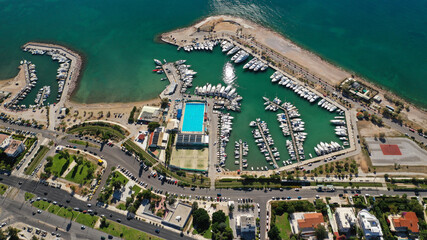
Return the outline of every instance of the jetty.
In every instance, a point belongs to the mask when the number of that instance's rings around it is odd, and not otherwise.
[[[240,172],[242,171],[243,167],[243,145],[242,141],[239,141],[239,166]]]
[[[160,98],[168,98],[175,93],[175,91],[179,90],[180,86],[180,77],[176,68],[173,63],[166,63],[162,65],[162,68],[169,82],[169,85],[159,94]]]
[[[267,138],[265,137],[264,130],[261,126],[259,121],[256,121],[256,125],[259,131],[260,131],[261,137],[262,137],[268,152],[273,162],[275,168],[278,168],[278,166],[274,155],[272,151],[268,142]]]
[[[296,154],[296,158],[298,162],[299,165],[300,161],[300,157],[298,153],[298,149],[296,145],[296,140],[294,134],[293,128],[292,127],[287,109],[276,103],[272,101],[265,97],[264,96],[264,100],[270,104],[275,106],[280,109],[284,112],[286,116],[286,120],[289,127],[290,134],[292,139],[292,143],[294,150]]]

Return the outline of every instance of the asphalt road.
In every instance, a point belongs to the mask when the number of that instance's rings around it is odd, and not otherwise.
[[[83,210],[89,209],[87,206],[88,202],[82,201],[73,197],[67,192],[63,190],[46,186],[41,183],[35,181],[24,179],[19,178],[14,176],[4,176],[1,182],[8,185],[18,188],[25,191],[33,193],[38,196],[42,198],[46,198],[49,200],[58,202],[58,204],[62,204],[65,206],[75,208],[77,207]],[[146,222],[135,220],[127,220],[125,216],[121,215],[116,212],[107,209],[103,207],[93,205],[90,209],[92,209],[97,212],[98,215],[105,215],[109,219],[113,221],[120,219],[122,224],[160,237],[166,239],[192,239],[186,236],[181,237],[175,232],[155,226]],[[161,229],[159,234],[154,233],[156,229]],[[21,186],[19,183],[22,182]],[[69,200],[69,203],[66,201]]]
[[[106,173],[102,177],[102,184],[107,179],[112,167],[119,165],[130,171],[134,176],[138,176],[138,180],[147,183],[149,188],[160,189],[164,192],[175,193],[179,195],[192,196],[206,196],[215,199],[218,193],[230,200],[237,202],[238,199],[247,198],[251,198],[254,204],[259,203],[261,212],[260,219],[261,233],[266,233],[266,207],[267,201],[273,197],[290,197],[295,200],[298,196],[304,198],[313,198],[317,195],[324,196],[336,196],[343,191],[331,192],[325,192],[319,193],[314,190],[309,189],[305,189],[298,192],[291,190],[285,190],[282,192],[276,190],[265,192],[260,190],[246,191],[241,190],[221,189],[216,190],[206,189],[196,189],[193,191],[189,188],[180,187],[162,182],[156,178],[149,178],[149,172],[140,171],[140,163],[132,156],[127,155],[118,147],[105,146],[97,148],[88,147],[87,150],[102,156],[107,161],[108,165]],[[48,187],[33,181],[22,179],[12,176],[4,178],[3,182],[9,185],[22,188],[23,190],[31,192],[41,197],[46,197],[51,200],[72,207],[78,207],[82,209],[86,209],[87,202],[81,201],[71,197],[70,194],[62,190]],[[112,220],[121,219],[125,225],[153,234],[157,227],[144,222],[134,220],[128,221],[125,216],[118,216],[119,214],[101,207],[94,207],[99,215],[103,214]],[[414,195],[414,192],[396,192],[380,191],[376,189],[363,190],[362,194],[378,195],[381,194],[403,194]],[[174,232],[162,229],[159,236],[168,239],[176,239],[179,235]],[[68,140],[76,137],[70,135],[63,135],[56,142],[62,145],[71,145]],[[20,126],[12,125],[13,128],[32,131],[41,133],[45,131]],[[59,136],[48,130],[44,135],[51,138]],[[94,206],[100,187],[91,202]],[[83,150],[86,146],[76,145],[77,149]],[[24,182],[21,186],[17,184],[20,181]],[[70,199],[70,203],[65,202],[66,199]],[[261,239],[266,238],[262,234]],[[189,238],[185,236],[181,238]],[[113,214],[111,219],[110,214]]]

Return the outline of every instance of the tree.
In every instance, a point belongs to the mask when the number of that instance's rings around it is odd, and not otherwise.
[[[274,223],[271,227],[271,228],[268,232],[268,236],[270,240],[281,240],[280,233],[280,231]]]
[[[231,214],[234,210],[235,207],[234,204],[230,204],[229,207],[229,213]]]
[[[149,126],[147,127],[150,132],[152,132],[161,125],[157,122],[151,122],[147,125]]]
[[[115,179],[112,181],[112,185],[115,190],[117,190],[121,188],[122,182],[121,184],[120,180]]]
[[[193,212],[193,225],[196,230],[200,233],[201,233],[207,230],[211,224],[209,216],[206,210],[201,208],[200,208]]]
[[[18,234],[19,230],[15,228],[11,227],[10,227],[7,229],[8,233],[9,240],[19,240],[19,238]]]
[[[197,202],[193,202],[192,207],[192,211],[194,211],[198,209],[198,203]]]
[[[225,213],[221,210],[214,212],[212,216],[212,224],[218,223],[222,223],[226,221],[226,217]]]
[[[166,108],[167,107],[169,103],[169,99],[167,98],[162,98],[161,101],[161,108]]]
[[[316,236],[318,240],[322,240],[326,238],[327,237],[327,233],[325,227],[323,225],[319,224],[316,228],[315,226],[315,236]]]
[[[105,216],[101,218],[100,225],[101,230],[102,228],[106,228],[110,225],[109,224]]]
[[[143,199],[147,199],[150,200],[152,196],[151,190],[147,189],[143,191],[142,194],[141,193]]]
[[[7,238],[7,237],[3,231],[3,230],[0,229],[0,240],[6,240]]]

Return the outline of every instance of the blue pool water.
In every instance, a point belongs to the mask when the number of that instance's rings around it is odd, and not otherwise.
[[[182,132],[203,132],[204,113],[205,109],[205,104],[201,103],[186,103],[185,106],[184,116],[183,121],[182,128]]]

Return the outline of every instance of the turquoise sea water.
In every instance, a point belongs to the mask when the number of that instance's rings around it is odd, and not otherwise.
[[[213,53],[199,52],[187,53],[182,51],[178,52],[175,47],[155,41],[157,34],[191,24],[207,15],[230,14],[244,17],[270,27],[286,36],[298,44],[324,58],[387,88],[421,106],[427,107],[427,56],[427,1],[421,0],[406,1],[384,0],[337,1],[333,0],[245,0],[210,0],[160,1],[130,0],[126,1],[98,0],[89,1],[77,0],[73,1],[45,0],[36,1],[24,0],[20,1],[0,0],[0,79],[15,77],[20,59],[27,59],[34,62],[40,79],[36,89],[45,84],[52,84],[53,97],[57,88],[54,80],[58,64],[43,56],[32,56],[21,51],[20,46],[29,41],[53,42],[69,46],[82,53],[87,61],[79,87],[72,100],[86,103],[101,102],[134,101],[154,98],[164,89],[166,82],[160,80],[161,76],[150,72],[154,67],[153,58],[172,60],[185,59],[198,74],[192,85],[201,86],[208,82],[215,84],[222,82],[221,78],[223,66],[229,59],[217,49]],[[309,135],[304,145],[307,157],[309,153],[314,154],[313,147],[320,142],[338,141],[329,122],[334,115],[299,98],[291,91],[269,83],[270,70],[265,73],[244,72],[239,65],[236,69],[238,92],[243,98],[242,113],[234,113],[233,129],[231,143],[239,139],[248,141],[250,149],[249,166],[265,166],[266,162],[254,143],[248,123],[258,117],[268,123],[277,147],[281,150],[282,160],[286,160],[285,140],[278,127],[275,113],[263,111],[262,96],[273,98],[277,96],[296,105],[299,109]],[[229,144],[227,151],[232,157],[234,144]],[[227,161],[227,167],[236,169],[232,161]],[[36,95],[32,96],[26,101],[31,102]]]
[[[205,111],[205,104],[201,103],[186,103],[185,106],[182,129],[183,132],[203,132],[204,113]]]

